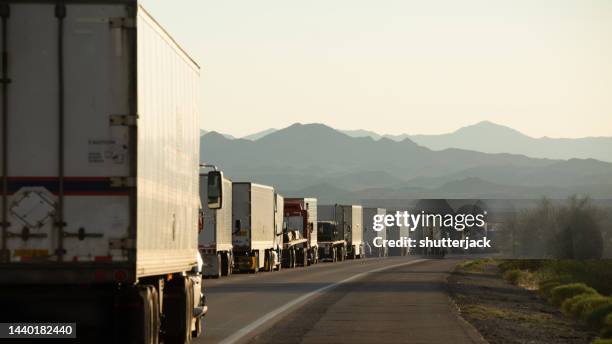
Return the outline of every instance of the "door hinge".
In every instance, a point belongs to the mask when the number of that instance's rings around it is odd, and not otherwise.
[[[110,180],[110,186],[113,187],[119,187],[117,188],[126,187],[135,187],[136,185],[136,178],[132,177],[111,177]]]
[[[113,114],[115,115],[110,115],[110,125],[113,126],[135,126],[137,125],[138,115],[125,115]]]
[[[23,242],[24,241],[27,241],[31,238],[47,238],[48,235],[45,233],[31,233],[29,228],[27,227],[23,227],[22,231],[18,233],[14,232],[8,231],[6,233],[7,238],[21,238]]]
[[[132,29],[136,27],[136,25],[135,18],[121,17],[116,17],[114,18],[110,18],[109,22],[112,29],[113,28],[127,28]]]
[[[63,237],[66,238],[76,238],[80,241],[84,240],[86,238],[102,238],[104,234],[100,233],[87,233],[85,229],[85,228],[82,227],[78,229],[78,231],[73,233],[64,231],[63,233]]]

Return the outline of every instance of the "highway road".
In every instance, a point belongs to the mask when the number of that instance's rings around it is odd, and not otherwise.
[[[330,264],[323,263],[305,268],[289,269],[271,273],[260,273],[256,275],[235,275],[217,280],[205,280],[209,312],[205,319],[205,335],[197,339],[196,343],[411,343],[486,343],[476,330],[459,317],[446,291],[446,278],[458,260],[452,259],[423,259],[416,257],[392,257],[352,261]]]

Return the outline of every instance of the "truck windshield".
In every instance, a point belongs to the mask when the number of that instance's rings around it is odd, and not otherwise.
[[[318,240],[323,241],[332,241],[339,240],[335,237],[337,237],[336,225],[331,223],[319,222],[318,225],[317,234]]]

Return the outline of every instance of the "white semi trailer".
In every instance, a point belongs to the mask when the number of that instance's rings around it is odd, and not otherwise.
[[[377,244],[381,246],[382,240],[386,240],[386,226],[384,225],[384,221],[381,221],[382,229],[378,231],[374,231],[374,219],[376,215],[382,218],[386,215],[386,209],[382,208],[363,208],[363,227],[364,229],[363,236],[365,256],[372,257],[385,257],[388,255],[388,251],[386,247],[376,247],[374,242],[375,238],[380,238]]]
[[[247,182],[233,182],[232,187],[232,209],[233,229],[232,236],[234,255],[234,267],[241,271],[247,271],[255,273],[261,270],[270,271],[280,263],[278,254],[275,254],[277,241],[275,225],[276,217],[276,195],[273,187]]]
[[[319,240],[319,255],[332,260],[341,260],[345,257],[350,259],[363,258],[363,214],[361,205],[336,205],[319,205],[317,208],[317,221],[322,224],[318,226],[320,230],[318,234]],[[334,248],[341,253],[339,259],[332,259]],[[338,246],[338,241],[344,241],[345,247]]]
[[[207,310],[201,302],[201,261],[197,249],[199,202],[198,182],[199,148],[199,67],[137,2],[132,0],[110,1],[15,1],[0,2],[1,35],[0,130],[1,207],[0,266],[0,322],[75,322],[80,342],[185,343],[201,331],[201,317]],[[221,189],[212,192],[220,199]]]
[[[399,227],[397,222],[392,226],[388,226],[386,229],[386,239],[391,240],[399,240],[402,238],[414,238],[414,232],[410,231],[408,227],[406,226],[400,220]],[[406,247],[388,247],[387,250],[389,256],[407,256],[410,252],[410,248]],[[399,211],[399,212],[403,212],[404,210],[387,210],[389,214],[395,214]]]
[[[274,218],[274,247],[272,252],[272,256],[270,260],[272,268],[280,271],[282,267],[282,255],[284,244],[283,229],[285,225],[284,214],[284,203],[285,197],[277,193],[275,193]]]
[[[203,208],[203,228],[199,234],[198,241],[199,249],[204,262],[203,276],[217,278],[231,275],[233,268],[232,222],[232,181],[224,176],[221,178],[225,196],[222,201],[222,205],[220,209],[212,209],[208,208],[208,183],[209,185],[208,173],[200,173],[200,197]],[[211,185],[214,189],[218,185]]]

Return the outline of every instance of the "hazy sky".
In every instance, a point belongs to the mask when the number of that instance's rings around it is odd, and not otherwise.
[[[342,129],[366,129],[384,133],[444,133],[485,119],[512,127],[529,135],[557,137],[612,136],[612,1],[574,0],[417,0],[142,0],[143,4],[194,57],[202,67],[202,128],[241,136],[271,127],[281,128],[296,122],[320,122]]]

